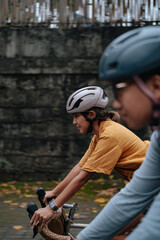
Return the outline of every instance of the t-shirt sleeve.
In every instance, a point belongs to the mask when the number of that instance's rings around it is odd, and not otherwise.
[[[82,169],[82,166],[86,163],[87,159],[91,156],[95,148],[96,144],[96,137],[95,135],[92,139],[88,148],[84,155],[81,159],[79,163],[79,164]]]
[[[82,159],[79,163],[82,169],[86,171],[92,172],[103,173],[109,175],[112,171],[120,157],[122,153],[122,151],[121,147],[114,138],[110,137],[102,137],[96,142],[98,143],[94,143],[94,147],[90,152],[90,148],[86,154],[85,158],[82,158]]]

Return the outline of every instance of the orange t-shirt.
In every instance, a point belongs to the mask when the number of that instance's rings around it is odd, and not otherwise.
[[[131,131],[122,125],[113,121],[109,120],[110,121],[103,121],[100,123],[99,134],[98,138],[95,134],[92,139],[88,149],[85,154],[82,158],[79,163],[81,169],[86,171],[91,172],[103,173],[109,175],[112,171],[114,168],[124,179],[129,180],[131,179],[133,174],[136,169],[138,169],[145,157],[146,152],[148,148],[150,141],[143,141]]]

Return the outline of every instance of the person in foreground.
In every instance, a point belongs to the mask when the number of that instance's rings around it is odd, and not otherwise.
[[[119,114],[115,112],[107,112],[105,109],[108,103],[108,98],[103,89],[96,86],[90,86],[78,90],[69,97],[66,107],[68,113],[73,114],[73,123],[79,130],[81,134],[92,133],[94,134],[89,147],[87,151],[80,161],[70,172],[62,182],[57,187],[50,191],[47,191],[44,200],[47,204],[47,199],[56,196],[56,200],[51,200],[47,206],[36,211],[31,220],[31,224],[33,228],[38,222],[42,229],[46,222],[46,221],[51,218],[54,212],[71,198],[93,175],[95,173],[102,173],[110,175],[114,167],[122,177],[128,181],[132,178],[133,173],[142,163],[149,145],[149,141],[143,141],[132,132],[117,122],[119,119]]]
[[[109,81],[113,86],[115,94],[115,100],[113,103],[113,107],[119,110],[123,120],[133,129],[139,128],[150,123],[154,130],[151,137],[151,143],[147,152],[146,157],[139,169],[134,174],[132,179],[119,193],[115,195],[91,223],[82,231],[78,234],[77,239],[82,240],[120,239],[116,237],[113,238],[120,230],[140,213],[146,206],[150,204],[149,209],[139,225],[135,228],[129,236],[122,239],[133,240],[160,240],[160,127],[159,129],[160,121],[160,26],[148,26],[139,28],[130,31],[122,35],[113,41],[105,50],[101,58],[99,68],[99,75],[100,79]]]

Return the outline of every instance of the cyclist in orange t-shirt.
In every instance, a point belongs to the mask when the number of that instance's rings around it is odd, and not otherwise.
[[[51,200],[45,208],[37,210],[34,214],[31,220],[31,224],[34,229],[37,223],[43,228],[47,220],[51,218],[54,212],[71,198],[95,173],[103,173],[109,175],[115,168],[121,176],[126,180],[130,180],[134,172],[141,164],[144,158],[149,145],[149,141],[143,141],[132,132],[117,122],[119,119],[119,114],[115,112],[108,112],[104,110],[108,103],[108,98],[103,89],[97,86],[90,86],[78,90],[71,95],[68,100],[66,106],[67,112],[73,114],[73,123],[79,130],[81,134],[89,133],[90,132],[94,134],[89,147],[86,153],[80,161],[57,187],[50,191],[47,191],[44,200],[47,204],[47,199],[57,195],[56,200]]]

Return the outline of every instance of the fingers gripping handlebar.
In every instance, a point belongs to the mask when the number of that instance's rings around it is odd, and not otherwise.
[[[59,235],[59,230],[55,233],[53,229],[55,229],[60,223],[60,227],[61,229],[63,224],[64,225],[63,228],[66,231],[62,231],[67,233],[69,228],[70,222],[73,218],[74,213],[77,208],[77,204],[72,205],[70,204],[64,204],[63,207],[66,208],[70,208],[70,211],[68,217],[64,217],[64,210],[63,212],[62,208],[58,209],[58,211],[54,213],[53,217],[49,220],[48,221],[43,229],[42,229],[38,226],[36,226],[33,230],[34,233],[33,238],[35,237],[38,232],[45,238],[43,239],[50,240],[72,240],[73,238],[67,235],[60,235],[61,233]],[[44,202],[45,190],[41,187],[39,188],[38,188],[36,192],[38,196],[38,200],[40,201],[41,205],[44,208],[46,206]],[[32,203],[29,204],[28,205],[27,210],[29,214],[29,218],[31,219],[35,211],[39,209],[36,204]],[[54,197],[53,198],[49,198],[48,197],[47,202],[51,201]],[[64,218],[64,222],[62,225],[61,217]],[[54,225],[59,224],[56,226]]]
[[[40,201],[42,208],[44,208],[46,206],[44,202],[44,198],[46,193],[45,192],[44,188],[40,187],[39,187],[36,192],[38,196],[38,200]],[[47,202],[51,201],[53,199],[57,197],[52,197],[54,198],[47,198]]]

